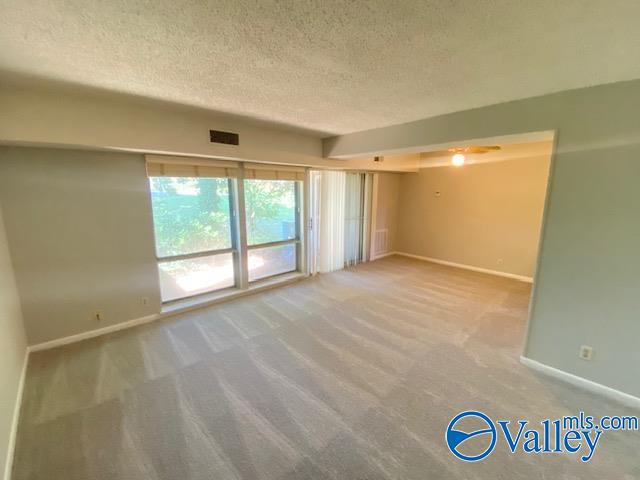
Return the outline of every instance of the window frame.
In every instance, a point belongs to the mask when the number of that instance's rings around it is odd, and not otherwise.
[[[295,205],[294,209],[295,217],[295,234],[294,238],[252,245],[248,245],[247,240],[246,212],[244,184],[246,180],[256,180],[260,178],[245,177],[245,164],[241,162],[236,165],[238,174],[218,178],[224,178],[228,181],[231,247],[221,249],[216,249],[177,255],[163,256],[158,256],[158,245],[156,241],[155,220],[152,215],[155,255],[158,272],[162,263],[227,254],[232,254],[234,284],[232,286],[200,292],[166,300],[162,299],[162,304],[167,305],[186,300],[207,295],[246,290],[255,284],[281,276],[298,272],[305,275],[307,268],[307,263],[305,255],[306,245],[305,218],[308,218],[307,204],[309,169],[305,168],[302,178],[281,180],[294,182]],[[295,268],[289,271],[277,273],[249,281],[248,255],[251,250],[280,246],[283,245],[295,245]],[[148,178],[160,176],[149,173]],[[151,191],[148,192],[152,203]],[[204,176],[199,178],[217,178]]]
[[[152,221],[154,225],[154,239],[155,253],[157,268],[160,269],[160,264],[176,261],[187,260],[196,258],[209,257],[231,253],[233,260],[233,272],[234,284],[230,286],[187,295],[167,300],[161,298],[162,304],[168,304],[195,297],[221,291],[232,289],[237,287],[239,283],[239,277],[235,259],[236,259],[238,251],[238,245],[234,219],[236,218],[237,206],[235,200],[235,187],[236,179],[232,177],[186,177],[189,178],[223,178],[227,180],[229,200],[229,224],[231,240],[231,247],[226,248],[201,251],[184,254],[161,256],[158,253],[158,244],[156,239],[155,220],[152,212]],[[155,176],[149,176],[150,179]]]
[[[253,280],[249,280],[248,273],[248,260],[247,263],[247,284],[253,284],[268,279],[294,272],[298,272],[302,271],[302,226],[301,222],[302,216],[302,194],[301,189],[305,182],[298,180],[280,180],[283,181],[290,181],[294,183],[294,201],[295,205],[294,210],[295,233],[294,238],[268,242],[250,245],[246,244],[247,258],[249,251],[253,250],[295,244],[295,255],[296,259],[294,269],[286,272],[280,272],[262,277]],[[261,180],[250,178],[242,178],[243,192],[244,194],[244,181]],[[245,208],[245,216],[246,214],[246,206]]]

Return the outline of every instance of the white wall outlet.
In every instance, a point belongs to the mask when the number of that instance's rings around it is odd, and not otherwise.
[[[149,304],[149,298],[147,297],[141,297],[140,301],[143,306],[148,306]]]
[[[579,357],[584,360],[591,360],[593,356],[593,349],[591,346],[585,345],[581,345],[580,348],[579,353]]]
[[[102,312],[103,311],[96,311],[94,312],[93,313],[93,319],[99,322],[103,320],[104,320],[104,316]]]

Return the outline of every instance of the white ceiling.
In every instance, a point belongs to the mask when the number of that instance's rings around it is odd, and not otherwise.
[[[640,27],[640,1],[634,0],[458,0],[391,2],[387,0],[338,1],[332,0],[251,1],[103,0],[1,0],[0,5],[0,71],[55,80],[167,100],[302,127],[323,134],[339,134],[395,124],[479,106],[597,84],[640,78]]]

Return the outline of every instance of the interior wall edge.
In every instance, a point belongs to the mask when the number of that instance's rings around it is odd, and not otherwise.
[[[15,272],[15,264],[8,238],[5,206],[4,202],[0,207],[0,362],[0,477],[9,480],[12,468],[16,442],[16,435],[26,374],[28,354],[26,332],[21,299],[17,284]]]
[[[25,349],[23,364],[17,390],[17,394],[15,402],[7,452],[7,457],[5,461],[4,480],[10,480],[11,476],[15,452],[17,433],[18,428],[23,396],[30,351],[28,345]]]
[[[534,267],[532,287],[529,305],[524,334],[522,341],[522,356],[527,357],[529,353],[529,340],[535,311],[535,303],[533,300],[537,294],[537,288],[542,256],[543,247],[548,221],[554,175],[554,170],[556,163],[556,156],[558,144],[558,134],[554,131],[551,150],[549,157],[547,180],[545,188],[545,194],[541,221],[536,252],[536,259]]]

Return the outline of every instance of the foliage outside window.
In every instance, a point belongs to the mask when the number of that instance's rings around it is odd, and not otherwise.
[[[249,245],[256,245],[283,240],[294,239],[296,235],[295,188],[295,181],[273,180],[253,180],[246,180],[244,185],[246,212],[247,234],[247,241]]]
[[[198,252],[230,248],[231,244],[229,197],[228,180],[224,178],[164,177],[150,177],[157,253],[159,258]]]
[[[231,252],[233,230],[235,223],[231,221],[231,208],[230,186],[233,180],[226,178],[192,177],[162,177],[150,176],[151,196],[161,293],[164,302],[234,286],[239,282],[234,257],[242,252]],[[287,180],[264,180],[253,179],[243,181],[244,193],[248,250],[247,255],[248,280],[252,281],[278,274],[292,271],[297,269],[296,182]],[[283,241],[287,243],[274,245],[263,245]]]

